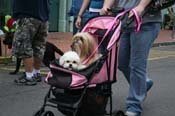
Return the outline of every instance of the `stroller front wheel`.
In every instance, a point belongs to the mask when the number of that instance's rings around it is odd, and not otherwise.
[[[53,112],[49,111],[46,111],[42,113],[41,116],[55,116]]]
[[[44,108],[41,108],[41,109],[34,113],[33,116],[41,116],[44,112]]]
[[[38,111],[32,116],[55,116],[53,112],[49,111],[45,111],[42,109]]]

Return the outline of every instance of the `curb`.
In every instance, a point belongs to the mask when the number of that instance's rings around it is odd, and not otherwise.
[[[158,47],[162,46],[175,45],[175,42],[164,42],[162,43],[154,43],[152,47]]]
[[[12,60],[11,57],[0,57],[0,64],[8,64],[10,60],[11,61]]]
[[[155,43],[151,46],[154,47],[158,47],[171,45],[175,45],[175,42],[164,42],[160,43]],[[9,61],[12,59],[9,57],[5,57],[7,58],[3,57],[0,57],[0,64],[8,64],[8,60]]]

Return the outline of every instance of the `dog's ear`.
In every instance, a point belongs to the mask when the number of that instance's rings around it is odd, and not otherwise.
[[[64,62],[64,56],[61,56],[59,60],[59,65],[63,66]]]

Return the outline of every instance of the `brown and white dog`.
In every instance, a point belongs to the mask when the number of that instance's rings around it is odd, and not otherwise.
[[[78,33],[73,36],[72,43],[71,47],[73,51],[77,52],[80,57],[81,62],[85,65],[87,66],[89,65],[99,58],[100,54],[99,56],[98,51],[95,52],[90,59],[86,64],[83,63],[94,51],[96,49],[97,45],[96,43],[97,43],[95,39],[92,35],[87,32],[80,32]]]

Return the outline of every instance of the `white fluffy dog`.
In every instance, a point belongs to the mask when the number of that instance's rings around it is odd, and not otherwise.
[[[63,55],[63,56],[60,57],[59,64],[65,68],[69,69],[70,70],[77,70],[81,68],[82,68],[81,63],[80,57],[79,56],[76,52],[72,51],[67,51],[69,52],[65,52]]]

